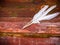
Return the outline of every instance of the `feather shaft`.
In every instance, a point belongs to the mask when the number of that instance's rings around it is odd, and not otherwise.
[[[33,24],[31,21],[29,22],[24,26],[23,26],[22,30],[23,29],[31,25],[32,24]]]

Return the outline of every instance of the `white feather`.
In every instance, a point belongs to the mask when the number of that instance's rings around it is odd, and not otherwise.
[[[54,18],[60,14],[58,11],[57,13],[51,14],[38,19],[38,21],[45,20],[49,20]]]
[[[34,16],[32,20],[32,23],[39,23],[39,20],[38,19],[42,18],[47,15],[48,13],[56,7],[56,5],[52,6],[49,9],[47,9],[48,7],[47,5],[45,10],[43,12],[42,10],[39,13]],[[40,13],[40,15],[39,14]],[[44,8],[43,8],[44,9]],[[47,9],[47,10],[46,9]],[[41,12],[41,13],[40,13]]]
[[[54,6],[52,6],[43,13],[42,17],[46,15],[52,10],[57,7],[56,6],[55,4]]]
[[[32,20],[34,20],[41,16],[45,10],[50,6],[46,5],[39,11],[39,12],[35,14]]]
[[[58,11],[57,13],[51,14],[50,15],[46,15],[57,6],[56,5],[50,7],[49,9],[47,9],[48,8],[48,5],[47,5],[43,8],[37,14],[34,15],[33,19],[25,25],[22,29],[26,28],[26,27],[30,26],[31,24],[34,24],[34,23],[41,23],[39,21],[42,21],[42,20],[49,20],[55,18],[57,15],[60,14]],[[47,9],[47,10],[46,9]]]

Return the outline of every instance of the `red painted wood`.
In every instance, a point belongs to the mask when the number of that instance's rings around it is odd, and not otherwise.
[[[59,42],[60,38],[50,37],[52,38],[26,38],[14,37],[0,37],[0,45],[59,45],[60,43],[59,44],[60,40]]]
[[[0,32],[29,32],[33,33],[31,32],[44,33],[55,33],[53,34],[58,33],[60,33],[60,16],[59,16],[52,20],[46,21],[44,21],[39,24],[34,24],[30,26],[22,31],[21,29],[26,23],[32,19],[31,16],[32,18],[34,14],[38,12],[41,8],[42,7],[46,4],[50,5],[54,5],[57,4],[58,6],[54,11],[51,12],[60,12],[60,7],[59,9],[60,5],[59,6],[60,3],[60,2],[56,0],[52,0],[54,1],[50,0],[49,1],[47,0],[36,0],[33,2],[30,0],[31,1],[25,0],[1,0],[0,6],[1,4],[0,11],[0,17],[1,15],[0,20]],[[44,38],[28,38],[14,37],[0,37],[0,45],[60,45],[60,38],[56,37]],[[10,18],[10,16],[14,16],[12,17],[16,16],[18,18]],[[22,17],[27,17],[25,18],[20,18]],[[26,2],[28,3],[23,3],[25,2]],[[26,18],[29,17],[31,18]],[[20,3],[21,1],[22,3]]]

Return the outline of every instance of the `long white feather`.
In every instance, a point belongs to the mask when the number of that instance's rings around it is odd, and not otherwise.
[[[59,12],[56,13],[45,16],[42,18],[37,19],[40,21],[43,20],[50,20],[54,18],[60,14]]]
[[[29,22],[22,29],[26,28],[27,27],[30,26],[31,24],[34,24],[34,23],[41,23],[39,21],[42,21],[42,20],[49,20],[52,19],[57,16],[57,15],[60,14],[58,11],[57,13],[51,14],[50,15],[46,15],[57,6],[56,5],[50,7],[49,9],[47,9],[48,8],[48,5],[46,5],[44,8],[41,9],[38,13],[34,15],[33,19]],[[47,10],[46,9],[47,9]]]

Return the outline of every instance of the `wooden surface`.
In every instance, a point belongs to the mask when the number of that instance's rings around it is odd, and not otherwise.
[[[57,34],[56,33],[60,34],[60,15],[53,19],[48,21],[43,21],[39,24],[34,24],[27,28],[22,31],[21,29],[25,24],[31,20],[34,15],[35,14],[45,5],[50,5],[48,6],[57,5],[56,9],[55,9],[51,12],[49,14],[56,12],[60,12],[60,0],[0,0],[0,32],[4,32],[4,33],[2,33],[0,33],[1,34],[0,37],[0,45],[60,45],[60,37],[53,37],[55,36],[47,38],[41,38],[44,37],[48,37],[49,35],[48,36],[44,34],[44,36],[40,37],[41,36],[39,34],[42,33],[51,33],[50,35],[50,37],[52,33]],[[38,34],[39,36],[35,35],[32,36],[31,34],[32,37],[29,37],[29,34],[28,37],[21,37],[20,34],[18,35],[19,32],[25,32],[23,33],[29,32],[34,33],[38,33]],[[13,34],[13,36],[8,33],[7,32],[14,32],[17,34]],[[5,31],[7,33],[5,35],[5,33]],[[28,34],[24,35],[24,36],[28,36],[26,35]],[[34,38],[34,36],[36,37],[38,38]],[[7,35],[11,35],[10,36],[9,36]]]

